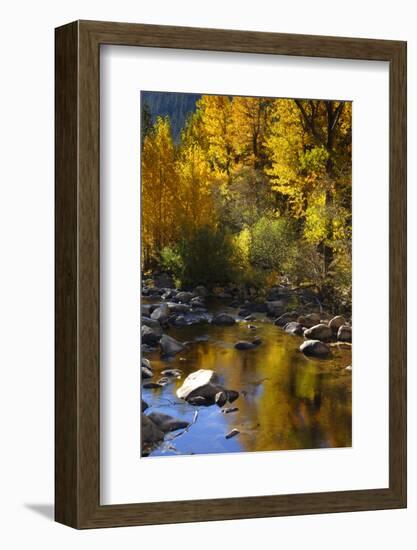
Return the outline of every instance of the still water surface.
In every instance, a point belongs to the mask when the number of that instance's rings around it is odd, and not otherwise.
[[[239,322],[233,326],[202,325],[180,328],[170,328],[167,334],[183,342],[192,342],[185,351],[168,361],[161,360],[158,352],[146,354],[153,366],[155,381],[162,376],[161,371],[167,368],[179,368],[183,373],[182,378],[171,382],[161,389],[142,389],[142,397],[150,406],[146,413],[157,411],[192,422],[198,410],[196,421],[187,431],[176,437],[182,430],[167,435],[164,442],[151,452],[150,456],[303,449],[351,446],[351,372],[344,369],[351,364],[351,349],[332,348],[332,358],[325,360],[307,359],[298,349],[303,339],[286,333],[261,314],[255,314],[256,320],[249,324],[257,326],[255,330],[248,329],[248,322]],[[217,405],[206,407],[196,407],[180,401],[175,393],[187,375],[199,369],[210,369],[216,372],[225,388],[240,391],[240,397],[232,404],[228,404],[224,407],[239,409],[226,415]],[[250,340],[258,335],[263,343],[254,350],[240,351],[233,348],[238,340]],[[227,440],[225,435],[235,428],[241,433]],[[222,311],[236,314],[236,310],[222,307]]]

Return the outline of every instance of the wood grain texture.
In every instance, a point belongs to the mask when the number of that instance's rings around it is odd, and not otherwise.
[[[78,220],[77,209],[78,191],[78,131],[77,122],[78,100],[78,46],[78,27],[75,22],[61,31],[56,31],[55,74],[55,231],[55,519],[70,526],[78,523],[77,511],[78,501],[78,472],[77,449],[79,445],[77,422],[78,400],[77,382],[78,378],[77,369],[78,342],[77,337],[77,264]]]
[[[406,46],[405,42],[327,37],[101,22],[78,21],[56,29],[56,520],[76,528],[89,528],[183,522],[397,508],[406,507]],[[111,44],[218,51],[388,61],[390,65],[390,366],[389,384],[390,400],[389,487],[385,489],[304,494],[101,506],[99,497],[100,477],[100,408],[99,305],[100,301],[99,258],[100,243],[99,226],[100,195],[99,176],[100,165],[99,152],[99,53],[101,44]]]
[[[407,402],[407,247],[407,76],[407,51],[405,42],[401,47],[395,48],[390,65],[390,176],[389,199],[390,216],[389,235],[389,369],[390,382],[389,407],[390,459],[390,488],[406,503],[407,479],[406,471],[407,465],[407,430],[406,426]]]

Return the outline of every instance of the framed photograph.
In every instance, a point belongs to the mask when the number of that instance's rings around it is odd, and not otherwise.
[[[406,507],[406,42],[85,21],[76,21],[56,30],[56,520],[76,529],[397,508]]]

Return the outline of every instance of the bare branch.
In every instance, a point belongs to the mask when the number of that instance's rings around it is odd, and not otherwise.
[[[313,117],[310,119],[300,100],[296,99],[294,100],[301,113],[304,120],[308,127],[311,131],[314,138],[319,145],[324,145],[323,139],[322,138],[317,131],[315,126],[314,123]]]
[[[333,131],[339,121],[341,115],[344,107],[345,103],[344,101],[341,101],[335,111],[335,115],[331,129]]]

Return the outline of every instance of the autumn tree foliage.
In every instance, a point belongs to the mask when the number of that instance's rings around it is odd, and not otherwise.
[[[142,176],[141,180],[142,216],[142,252],[145,265],[151,265],[156,263],[158,259],[158,252],[165,246],[171,243],[178,237],[180,228],[177,222],[178,201],[177,194],[179,183],[175,147],[172,139],[169,118],[158,118],[152,131],[148,132],[144,139],[142,155],[141,170]]]
[[[328,271],[335,250],[351,237],[351,103],[339,101],[299,100],[279,100],[274,103],[274,116],[276,121],[271,127],[267,142],[272,162],[267,172],[271,178],[273,189],[287,199],[284,203],[289,210],[290,214],[304,222],[304,235],[309,241],[321,246],[324,254],[324,272]]]
[[[182,249],[183,261],[193,262],[193,256],[186,252],[204,244],[209,251],[219,240],[219,230],[224,234],[228,244],[234,243],[233,262],[240,269],[242,280],[254,273],[289,277],[296,285],[305,282],[316,284],[318,288],[331,287],[349,296],[351,258],[351,133],[352,133],[352,103],[337,101],[202,95],[194,112],[189,114],[178,141],[174,142],[168,117],[157,117],[153,125],[150,125],[148,112],[141,115],[146,124],[146,130],[142,126],[142,160],[141,159],[142,197],[142,265],[144,270],[153,269],[163,263],[163,258],[177,258],[180,266]],[[197,274],[205,272],[195,267],[184,272]],[[230,270],[230,265],[223,270],[238,276],[239,269]],[[219,272],[223,269],[216,258]],[[341,280],[342,291],[336,287]],[[207,263],[211,259],[200,255]]]

